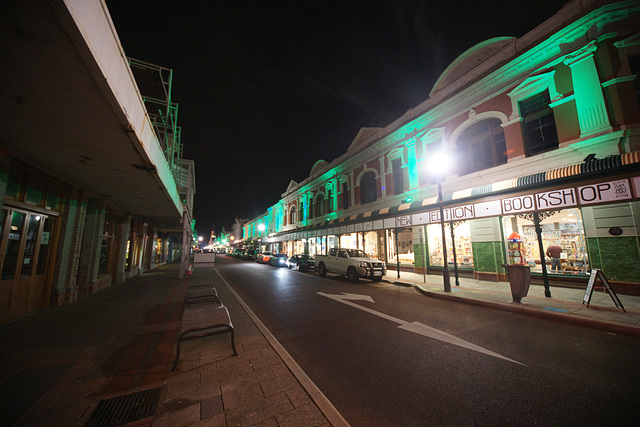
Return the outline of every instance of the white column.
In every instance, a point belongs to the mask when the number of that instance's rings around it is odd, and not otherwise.
[[[581,137],[611,130],[612,128],[609,121],[601,84],[593,55],[596,49],[595,41],[566,58],[564,63],[570,67],[578,116],[581,132]]]

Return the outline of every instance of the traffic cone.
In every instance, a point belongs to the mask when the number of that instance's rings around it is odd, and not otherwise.
[[[186,275],[187,274],[189,276],[193,275],[192,274],[192,267],[191,262],[188,267]]]

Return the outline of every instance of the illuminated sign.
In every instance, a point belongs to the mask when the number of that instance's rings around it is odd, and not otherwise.
[[[579,187],[578,190],[580,200],[580,204],[589,204],[605,202],[611,202],[621,200],[632,199],[631,190],[629,186],[628,180],[620,180]]]

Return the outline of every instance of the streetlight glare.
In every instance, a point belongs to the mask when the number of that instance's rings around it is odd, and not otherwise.
[[[443,151],[439,151],[430,155],[429,156],[427,166],[430,173],[437,175],[442,175],[447,172],[450,168],[452,163],[450,154]]]

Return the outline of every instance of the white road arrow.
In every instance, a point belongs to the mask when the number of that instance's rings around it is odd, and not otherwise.
[[[367,295],[350,294],[344,293],[341,295],[318,292],[317,294],[356,308],[369,313],[393,322],[399,324],[399,328],[411,332],[435,339],[478,352],[525,366],[526,365],[461,339],[434,328],[430,327],[419,322],[408,322],[403,320],[354,303],[348,300],[357,300],[366,301],[374,303],[373,299]]]

